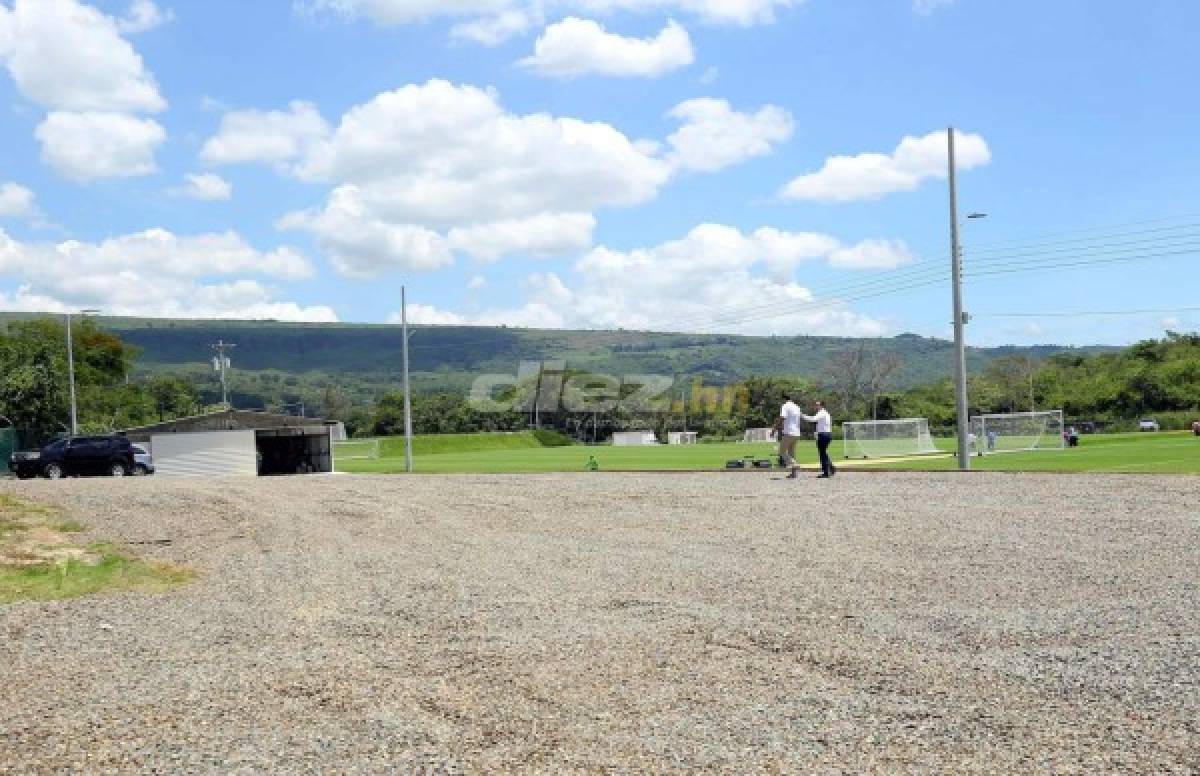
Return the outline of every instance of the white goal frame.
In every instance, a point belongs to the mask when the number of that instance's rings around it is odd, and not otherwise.
[[[892,420],[848,421],[843,423],[843,457],[848,458],[882,458],[934,454],[944,452],[937,448],[933,441],[926,418],[905,418]]]
[[[376,438],[364,439],[355,439],[351,438],[340,442],[335,442],[333,446],[333,453],[336,460],[376,460],[380,458],[380,439]],[[360,450],[363,452],[342,452],[347,449],[356,451]]]
[[[1061,450],[1067,446],[1063,434],[1065,428],[1062,410],[1043,410],[1028,412],[982,414],[971,418],[970,427],[973,437],[973,452],[980,455],[1041,450]],[[995,439],[989,439],[988,434],[992,431],[996,432]]]

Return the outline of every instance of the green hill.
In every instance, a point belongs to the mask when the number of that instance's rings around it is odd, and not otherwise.
[[[480,373],[513,374],[521,360],[562,359],[568,368],[620,375],[652,373],[702,378],[707,384],[725,385],[750,376],[785,375],[815,378],[829,371],[831,358],[865,340],[835,337],[769,337],[629,331],[574,331],[462,326],[415,326],[410,342],[411,366],[417,391],[462,390]],[[142,350],[138,367],[147,371],[205,369],[211,355],[210,344],[220,339],[238,344],[232,355],[236,372],[275,372],[293,375],[319,374],[365,386],[395,386],[401,363],[399,326],[368,324],[306,324],[269,321],[214,321],[102,318],[99,324]],[[865,341],[873,349],[898,355],[902,364],[891,382],[894,390],[927,383],[952,373],[952,342],[909,334]],[[1083,355],[1118,349],[1102,346],[1075,348],[1052,345],[969,349],[969,367],[976,372],[994,358],[1009,355],[1028,355],[1039,358],[1066,351]],[[4,313],[0,320],[27,317]]]

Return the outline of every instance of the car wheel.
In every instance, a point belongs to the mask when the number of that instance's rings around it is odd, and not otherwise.
[[[114,477],[121,477],[126,476],[127,472],[125,466],[120,463],[113,463],[110,468],[110,474]]]
[[[56,463],[51,463],[45,466],[44,473],[47,478],[53,480],[62,479],[65,473],[61,465]]]
[[[148,469],[144,464],[139,464],[135,467],[134,474],[136,476],[146,476],[150,473]]]

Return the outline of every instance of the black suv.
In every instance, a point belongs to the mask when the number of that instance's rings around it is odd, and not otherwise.
[[[27,479],[39,476],[56,479],[66,476],[123,476],[135,473],[136,467],[132,445],[126,437],[114,436],[79,437],[59,440],[46,446],[39,452],[19,452],[12,455],[8,466],[18,478]]]

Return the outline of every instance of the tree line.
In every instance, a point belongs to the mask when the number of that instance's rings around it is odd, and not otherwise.
[[[499,395],[512,406],[484,412],[468,400],[468,391],[417,391],[413,398],[413,426],[416,433],[460,433],[521,430],[534,426],[562,432],[582,441],[603,441],[616,430],[649,429],[659,434],[686,429],[711,438],[739,438],[745,428],[770,426],[786,392],[804,403],[823,398],[839,420],[926,417],[935,431],[948,432],[954,425],[954,389],[949,378],[898,391],[892,383],[902,365],[898,356],[864,341],[832,354],[823,373],[815,377],[762,376],[725,385],[706,385],[695,377],[681,378],[643,404],[630,404],[639,389],[630,385],[608,386],[612,398],[587,411],[567,410],[556,402],[536,402],[540,387],[525,382],[510,386]],[[1119,352],[1090,355],[1065,353],[1038,360],[1022,355],[997,357],[969,380],[971,413],[1063,409],[1069,420],[1107,422],[1118,428],[1151,413],[1166,427],[1182,427],[1200,413],[1200,334],[1167,333],[1164,338],[1139,342]],[[138,367],[139,349],[83,318],[74,327],[74,354],[79,425],[88,434],[133,427],[220,408],[216,377],[200,369],[146,372]],[[69,410],[65,329],[59,320],[44,318],[10,323],[0,334],[0,426],[6,421],[33,438],[46,438],[67,431]],[[346,376],[266,370],[235,373],[232,397],[235,406],[342,420],[355,436],[383,436],[403,433],[403,396],[397,391],[378,392]],[[606,380],[575,369],[562,375],[576,383]]]

